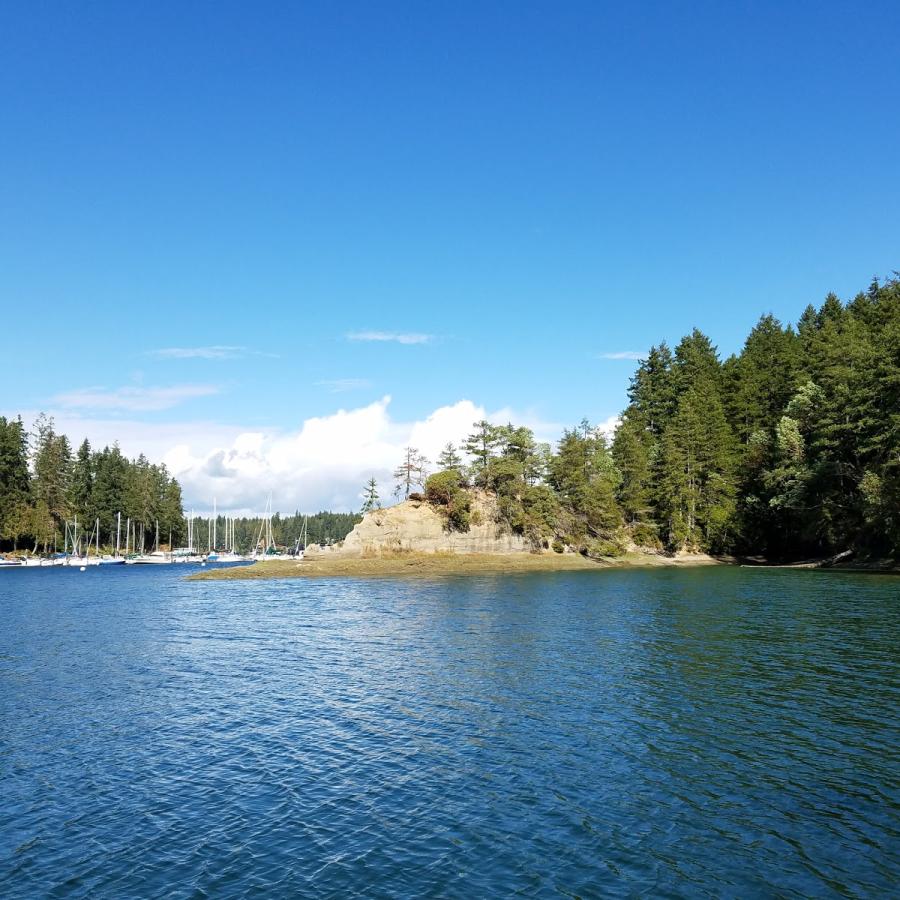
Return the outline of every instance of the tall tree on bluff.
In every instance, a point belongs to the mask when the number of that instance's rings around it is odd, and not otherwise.
[[[373,475],[366,483],[362,496],[363,502],[361,508],[361,513],[366,513],[378,508],[380,501],[377,486],[377,481]]]
[[[480,420],[473,425],[474,431],[466,439],[464,446],[466,451],[472,458],[472,472],[475,483],[481,486],[489,487],[489,470],[491,461],[496,455],[497,449],[501,442],[501,434],[499,429],[486,420]]]
[[[449,441],[441,451],[437,459],[438,470],[461,469],[462,465],[462,459],[454,443]]]
[[[423,487],[427,478],[428,461],[415,447],[407,447],[404,451],[404,456],[402,461],[395,470],[393,474],[396,481],[395,495],[403,495],[404,499],[408,499],[414,487]]]

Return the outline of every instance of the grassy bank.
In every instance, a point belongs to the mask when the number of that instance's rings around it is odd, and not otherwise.
[[[370,577],[501,574],[565,571],[585,571],[636,566],[680,566],[716,563],[707,557],[673,559],[645,554],[629,554],[620,558],[596,561],[574,554],[559,554],[553,553],[477,554],[423,553],[408,552],[363,558],[322,555],[300,561],[266,562],[248,566],[212,569],[191,576],[191,580],[269,579],[291,577]]]

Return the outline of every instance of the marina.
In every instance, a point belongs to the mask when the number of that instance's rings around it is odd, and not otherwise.
[[[186,565],[203,566],[221,566],[259,562],[299,560],[303,558],[308,536],[308,517],[304,518],[300,533],[291,547],[280,546],[276,543],[272,520],[272,499],[269,495],[265,512],[261,518],[255,544],[249,553],[240,553],[236,546],[235,517],[224,515],[224,539],[221,546],[217,539],[219,518],[214,500],[212,516],[206,519],[206,549],[201,549],[202,543],[197,526],[203,519],[192,512],[185,517],[186,546],[173,548],[170,534],[168,548],[160,545],[159,522],[155,523],[153,550],[146,549],[144,525],[127,518],[124,527],[124,545],[122,539],[122,515],[118,511],[115,516],[115,531],[109,534],[109,545],[101,546],[101,524],[98,516],[87,534],[76,517],[64,523],[64,550],[40,553],[36,550],[0,555],[0,570],[25,568],[32,569],[68,568],[83,571],[90,567]]]

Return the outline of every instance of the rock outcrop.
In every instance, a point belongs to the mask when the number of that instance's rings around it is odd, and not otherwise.
[[[334,553],[351,556],[366,556],[405,551],[426,552],[450,552],[464,554],[508,553],[527,552],[529,548],[522,536],[502,532],[496,521],[496,507],[494,499],[481,492],[475,492],[472,501],[473,518],[479,523],[470,525],[469,531],[464,533],[448,531],[445,518],[426,501],[409,500],[392,507],[375,510],[366,514]]]

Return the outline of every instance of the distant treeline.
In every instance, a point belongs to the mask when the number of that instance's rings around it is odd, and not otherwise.
[[[281,547],[293,548],[298,541],[303,542],[305,530],[307,544],[329,545],[344,539],[360,519],[359,515],[352,513],[337,513],[322,511],[308,516],[299,512],[283,517],[279,512],[273,515],[271,521],[275,543]],[[259,517],[242,517],[228,520],[234,523],[235,552],[249,553],[256,547],[264,520]],[[209,545],[210,520],[202,519],[195,523],[195,543],[204,551]],[[224,548],[225,516],[218,516],[215,534],[220,548]],[[266,534],[262,531],[263,541]]]
[[[740,353],[721,361],[710,339],[696,328],[671,351],[665,342],[651,349],[631,380],[628,404],[611,444],[587,422],[564,433],[555,451],[536,443],[530,429],[479,422],[460,448],[448,445],[437,462],[441,471],[426,480],[427,461],[411,447],[395,474],[402,495],[424,484],[425,495],[446,513],[449,528],[469,528],[471,500],[465,488],[473,484],[497,493],[500,519],[513,531],[529,536],[535,545],[572,546],[592,556],[620,552],[630,543],[673,550],[692,549],[792,559],[855,548],[874,554],[896,555],[900,549],[900,280],[893,278],[882,284],[876,282],[845,305],[831,293],[818,309],[808,305],[795,328],[765,314],[751,331]],[[374,480],[367,486],[366,507],[378,505]]]
[[[136,538],[147,548],[153,545],[158,521],[160,541],[182,541],[185,532],[180,485],[168,473],[165,466],[152,464],[142,455],[132,461],[124,457],[116,445],[95,452],[85,439],[74,454],[66,436],[56,433],[52,418],[41,415],[29,435],[20,418],[10,420],[0,416],[0,544],[13,549],[22,546],[37,550],[64,549],[65,523],[78,519],[80,535],[89,533],[99,518],[101,544],[111,546],[116,538],[117,513],[121,513],[121,541],[124,548],[126,522],[130,517]]]

